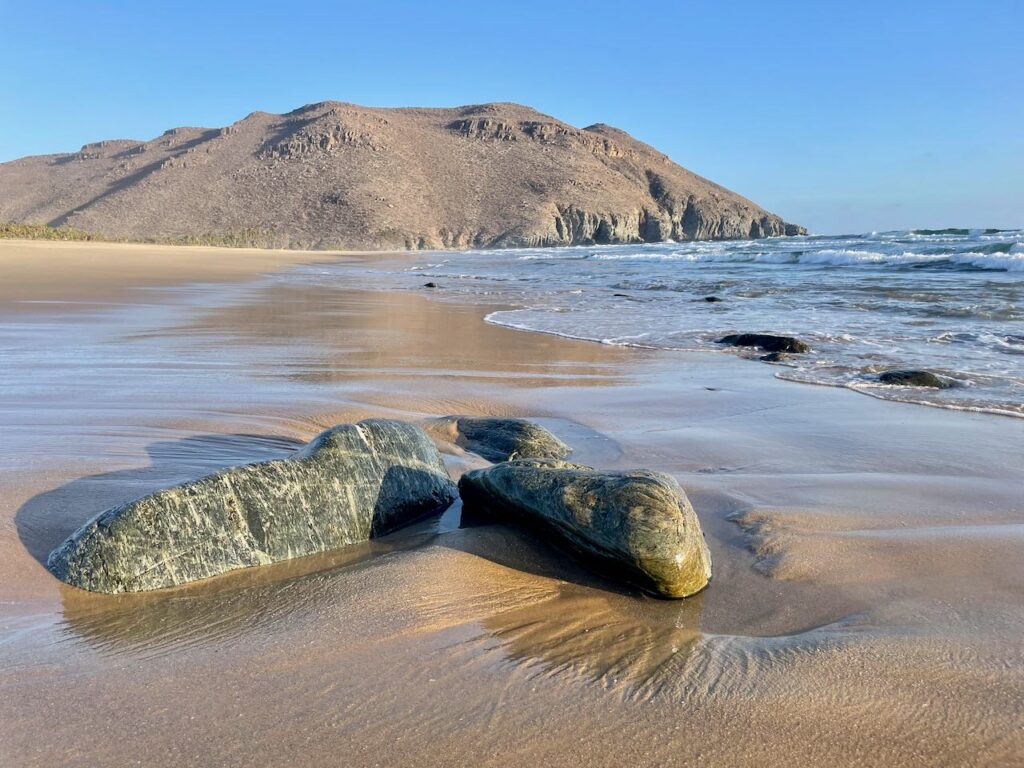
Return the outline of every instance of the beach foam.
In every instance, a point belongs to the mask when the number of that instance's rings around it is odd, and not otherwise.
[[[1024,317],[1019,298],[1024,261],[1024,230],[949,230],[817,236],[759,240],[536,249],[447,254],[444,262],[431,256],[415,267],[417,280],[428,275],[443,282],[442,296],[456,301],[502,301],[514,306],[488,315],[488,321],[508,327],[616,345],[686,350],[723,348],[715,340],[733,332],[767,332],[798,336],[812,345],[812,354],[786,360],[777,375],[792,381],[846,387],[877,397],[946,408],[1009,415],[1024,415],[1024,367],[1010,338]],[[877,386],[877,374],[889,368],[932,369],[964,385],[950,390],[929,391]],[[407,285],[405,268],[391,276],[397,286]],[[701,299],[712,295],[723,300],[710,305]]]

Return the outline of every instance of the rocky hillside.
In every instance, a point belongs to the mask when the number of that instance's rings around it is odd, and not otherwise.
[[[266,245],[323,248],[451,248],[644,242],[667,240],[754,238],[804,232],[746,199],[688,171],[624,132],[602,124],[580,129],[516,104],[486,104],[447,109],[378,109],[325,101],[282,115],[257,112],[223,129],[175,128],[150,141],[114,140],[85,145],[77,153],[30,157],[0,165],[0,221],[67,226],[112,237],[153,238],[245,233]]]

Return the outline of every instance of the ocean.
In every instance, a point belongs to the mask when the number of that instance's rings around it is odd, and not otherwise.
[[[775,364],[777,377],[800,383],[846,387],[871,396],[943,407],[1024,417],[1024,230],[948,230],[905,231],[835,236],[807,236],[745,241],[672,243],[456,252],[427,252],[408,262],[387,267],[391,283],[409,289],[436,282],[438,295],[450,300],[507,304],[513,308],[489,314],[488,323],[616,345],[719,352],[759,358],[757,350],[738,350],[715,343],[723,335],[745,331],[793,335],[809,343],[813,351]],[[884,385],[877,380],[881,371],[926,368],[955,385],[944,390]]]

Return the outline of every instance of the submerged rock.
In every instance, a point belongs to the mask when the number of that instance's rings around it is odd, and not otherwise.
[[[479,417],[449,416],[434,421],[434,425],[448,432],[449,439],[458,445],[492,462],[499,462],[517,458],[540,458],[563,459],[573,450],[542,426],[524,419]]]
[[[902,370],[892,370],[881,373],[878,378],[880,382],[889,385],[925,387],[942,389],[951,388],[956,385],[952,381],[941,377],[927,370],[900,369]]]
[[[51,554],[47,566],[60,580],[91,591],[111,593],[144,591],[173,586],[243,568],[321,552],[380,536],[452,504],[457,492],[433,443],[419,427],[398,421],[373,419],[335,427],[322,433],[292,457],[229,468],[192,482],[166,489],[109,510],[87,523]]]
[[[765,334],[731,334],[720,339],[715,343],[744,347],[757,347],[766,352],[797,353],[806,353],[810,351],[810,347],[805,343],[794,337]]]
[[[627,471],[602,471],[558,460],[520,459],[463,474],[458,486],[466,509],[470,514],[516,520],[554,535],[558,542],[605,572],[662,597],[682,598],[703,590],[711,576],[711,558],[696,514],[678,483],[668,475],[643,470]]]

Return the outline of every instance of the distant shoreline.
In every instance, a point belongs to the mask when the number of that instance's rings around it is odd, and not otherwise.
[[[142,244],[108,241],[70,241],[0,239],[0,272],[5,277],[0,283],[0,313],[33,304],[45,307],[48,302],[105,302],[117,299],[129,291],[143,287],[158,287],[198,283],[229,282],[254,279],[287,266],[339,261],[369,254],[347,251],[310,251],[231,248],[178,244]]]
[[[290,241],[286,244],[270,230],[250,229],[231,232],[175,236],[129,237],[109,237],[102,234],[69,227],[54,227],[44,224],[24,224],[8,222],[0,224],[0,240],[19,240],[29,242],[90,242],[116,244],[230,248],[247,248],[263,250],[362,253],[416,252],[435,250],[457,251],[468,250],[508,250],[525,246],[433,247],[397,247],[383,244],[378,248],[371,249],[329,245],[310,247]],[[689,242],[716,242],[764,238],[721,238],[717,239],[684,241]],[[581,247],[613,245],[629,245],[629,243],[595,243],[578,243]],[[639,241],[634,245],[647,245],[674,241]],[[556,244],[539,244],[531,247],[553,248],[566,247]],[[776,237],[791,237],[794,235],[779,235]]]

